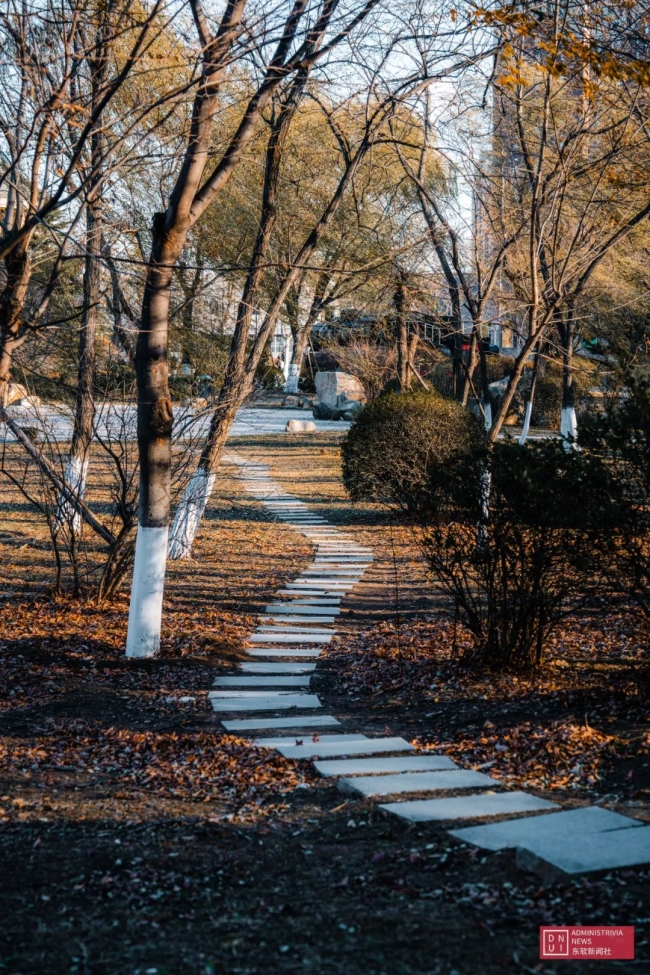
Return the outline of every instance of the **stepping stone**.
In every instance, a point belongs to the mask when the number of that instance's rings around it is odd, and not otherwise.
[[[280,647],[266,646],[261,649],[251,649],[247,651],[248,655],[252,657],[260,657],[264,658],[271,657],[304,658],[316,658],[321,656],[321,650],[317,648],[285,647]]]
[[[282,604],[286,606],[296,606],[300,607],[305,606],[333,606],[336,611],[340,612],[341,597],[333,593],[325,597],[314,596],[295,598],[289,603]],[[292,596],[297,596],[297,593],[291,593]]]
[[[246,700],[267,699],[270,697],[275,697],[279,700],[288,699],[296,699],[313,698],[314,695],[305,694],[301,692],[283,691],[247,690],[226,690],[209,691],[208,696],[213,699],[233,699]]]
[[[221,722],[226,730],[234,732],[260,730],[270,730],[302,728],[309,729],[324,727],[340,726],[341,722],[337,718],[327,715],[310,715],[312,716],[269,718],[257,718],[225,721]]]
[[[321,635],[328,634],[333,635],[338,631],[328,628],[314,627],[309,620],[309,625],[303,627],[288,625],[282,625],[276,626],[269,623],[268,625],[264,624],[259,625],[256,629],[255,633],[280,633],[304,635],[306,634],[315,635]]]
[[[275,595],[278,596],[286,596],[307,595],[309,592],[309,595],[319,597],[324,597],[329,595],[334,596],[336,592],[329,592],[328,589],[323,587],[315,588],[296,586],[295,588],[278,590]]]
[[[332,579],[321,578],[310,580],[302,580],[287,584],[287,589],[302,593],[306,593],[310,592],[314,594],[324,592],[346,592],[353,586],[347,581],[340,581]]]
[[[344,743],[327,745],[313,744],[291,748],[282,748],[278,749],[284,756],[290,758],[335,757],[342,757],[350,755],[361,755],[384,752],[415,751],[414,747],[400,737],[390,738],[360,740],[356,739],[348,744]]]
[[[328,734],[320,735],[315,739],[311,738],[311,733],[307,735],[259,739],[255,739],[255,744],[261,747],[276,748],[280,746],[290,746],[299,747],[300,744],[314,744],[318,743],[329,744],[340,742],[359,741],[368,740],[365,735],[361,734],[357,735],[351,734]]]
[[[365,796],[383,796],[395,794],[475,788],[489,788],[495,786],[495,780],[482,773],[469,770],[460,769],[445,771],[405,772],[400,774],[371,776],[343,779],[339,783],[339,787],[342,791],[357,792]]]
[[[361,574],[355,568],[344,568],[333,567],[329,568],[319,568],[306,570],[301,574],[301,578],[305,578],[314,575],[328,578],[333,577],[346,577],[342,580],[346,582],[348,577],[356,578],[360,578]]]
[[[571,876],[604,872],[615,869],[645,865],[650,863],[650,826],[640,828],[629,828],[570,837],[570,841],[563,837],[532,839],[517,849],[517,866],[523,869],[532,870],[550,880]]]
[[[215,712],[276,711],[298,708],[306,708],[313,709],[323,707],[316,695],[302,694],[288,694],[284,697],[277,694],[264,697],[235,697],[225,698],[220,695],[216,697],[211,691],[209,695]]]
[[[412,822],[440,821],[458,819],[469,819],[528,812],[547,809],[559,809],[559,805],[518,790],[518,792],[474,795],[440,799],[428,799],[381,804],[380,808]]]
[[[271,615],[267,618],[274,623],[303,623],[308,624],[321,623],[332,624],[336,621],[334,616],[309,616],[287,615]]]
[[[307,606],[303,604],[296,605],[295,603],[283,603],[279,604],[271,604],[265,607],[265,614],[272,615],[276,613],[302,615],[306,617],[318,617],[319,614],[326,614],[334,613],[338,614],[339,610],[338,607],[327,607],[323,605],[318,606]]]
[[[246,673],[263,674],[302,674],[314,672],[316,668],[316,664],[308,664],[302,663],[287,664],[272,662],[261,662],[257,663],[243,663],[240,665],[242,672]]]
[[[457,768],[456,764],[446,756],[413,755],[407,756],[331,760],[317,761],[314,766],[319,773],[326,777],[352,775],[380,775],[388,773],[445,769]]]
[[[365,569],[372,563],[368,562],[358,562],[355,558],[351,558],[348,560],[340,556],[335,559],[329,558],[316,558],[314,564],[317,567],[325,567],[329,566],[342,569],[350,570],[354,568]]]
[[[260,633],[251,634],[247,639],[248,643],[253,643],[257,644],[261,643],[280,644],[305,643],[325,644],[331,641],[333,635],[307,634],[301,635],[299,640],[296,635],[289,633],[283,633],[279,630],[276,634]]]
[[[563,839],[568,844],[572,844],[575,837],[585,835],[642,826],[642,822],[596,806],[590,806],[565,811],[454,830],[449,834],[460,840],[488,850],[497,850],[528,845],[539,840]]]
[[[299,676],[278,675],[274,676],[234,676],[217,678],[214,682],[213,687],[235,687],[239,686],[244,688],[251,687],[284,686],[309,686],[310,680],[309,676]]]

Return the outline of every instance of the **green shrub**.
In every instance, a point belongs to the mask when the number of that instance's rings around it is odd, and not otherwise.
[[[366,406],[352,425],[342,446],[344,483],[352,499],[375,501],[415,514],[430,503],[431,479],[434,472],[445,468],[458,455],[476,456],[484,445],[484,434],[479,420],[454,401],[443,399],[438,393],[424,391],[398,395],[392,393],[380,396]]]

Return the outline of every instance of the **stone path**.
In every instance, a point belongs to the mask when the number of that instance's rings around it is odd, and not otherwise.
[[[241,674],[217,679],[209,697],[226,730],[250,736],[260,748],[275,749],[287,758],[311,759],[320,775],[338,778],[340,790],[369,798],[394,798],[379,807],[409,822],[491,820],[486,824],[450,830],[455,839],[489,850],[516,847],[518,864],[552,878],[650,863],[650,826],[596,806],[561,811],[559,805],[523,791],[506,791],[499,782],[478,771],[460,768],[448,756],[421,753],[401,737],[372,737],[344,730],[336,716],[323,714],[319,697],[308,690],[316,664],[304,661],[317,659],[336,633],[335,624],[342,598],[358,583],[374,558],[370,549],[358,544],[351,535],[334,527],[270,478],[268,466],[231,454],[225,460],[238,466],[246,491],[282,521],[302,532],[316,548],[313,564],[278,592],[247,641],[250,660],[241,664]]]

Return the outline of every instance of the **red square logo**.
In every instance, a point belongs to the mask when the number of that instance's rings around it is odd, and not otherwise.
[[[633,960],[635,956],[634,933],[634,926],[596,926],[540,927],[540,959],[600,960]]]
[[[542,959],[549,958],[569,958],[569,950],[570,932],[569,928],[555,928],[545,927],[540,930],[541,939],[540,950],[540,956]]]

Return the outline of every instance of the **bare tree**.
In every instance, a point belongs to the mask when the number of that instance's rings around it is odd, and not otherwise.
[[[172,409],[169,393],[167,360],[170,292],[173,272],[191,228],[223,190],[255,134],[258,122],[281,85],[295,74],[308,71],[320,55],[335,48],[371,11],[378,0],[368,0],[346,19],[335,25],[336,0],[325,0],[312,12],[303,0],[296,0],[290,9],[280,4],[260,21],[262,34],[248,35],[241,24],[247,0],[229,0],[217,29],[212,31],[200,0],[192,0],[191,7],[200,46],[200,77],[192,108],[191,121],[183,161],[165,210],[155,215],[151,230],[152,239],[135,360],[138,382],[138,436],[141,476],[138,530],[126,654],[134,656],[154,654],[159,646],[162,603],[170,513],[170,480]],[[211,137],[221,84],[226,72],[243,47],[260,57],[269,52],[237,127],[219,160],[205,176],[211,157]],[[238,357],[233,355],[231,373],[239,370]],[[278,29],[279,39],[273,43],[273,30]],[[325,38],[333,27],[334,32],[326,45]]]

